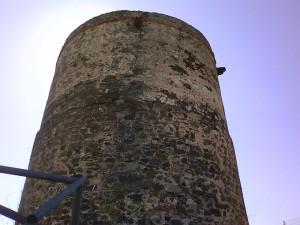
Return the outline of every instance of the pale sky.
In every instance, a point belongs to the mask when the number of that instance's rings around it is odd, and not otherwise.
[[[300,223],[300,95],[300,74],[299,70],[300,50],[300,0],[180,0],[122,0],[93,0],[43,0],[0,0],[0,165],[10,166],[27,169],[29,159],[36,133],[39,129],[58,55],[67,36],[77,27],[92,17],[115,10],[139,10],[166,14],[185,21],[203,33],[210,43],[215,54],[218,66],[224,66],[228,69],[219,79],[229,129],[235,148],[244,198],[250,225],[281,225],[285,219],[287,225]],[[16,210],[24,180],[19,177],[0,174],[0,204]],[[13,224],[1,217],[0,217],[0,224]]]

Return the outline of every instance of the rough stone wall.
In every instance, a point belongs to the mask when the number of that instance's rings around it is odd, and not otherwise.
[[[216,70],[214,56],[208,43],[201,33],[184,22],[162,14],[123,11],[119,11],[96,17],[82,25],[72,33],[66,42],[58,59],[56,70],[40,130],[37,135],[28,169],[71,176],[83,174],[89,181],[84,190],[81,219],[81,224],[219,224],[242,225],[248,224],[238,173],[233,145],[227,128]],[[27,213],[35,209],[52,196],[64,188],[62,184],[27,179],[21,202],[20,211]],[[43,220],[43,224],[68,224],[70,220],[71,199],[69,198]]]

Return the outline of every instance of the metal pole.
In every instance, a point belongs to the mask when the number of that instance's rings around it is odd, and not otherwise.
[[[27,222],[30,223],[36,223],[40,220],[41,220],[43,216],[44,216],[50,211],[54,208],[62,201],[73,192],[86,181],[86,178],[85,177],[81,177],[77,179],[77,180],[64,190],[54,197],[47,202],[34,212],[27,217]]]
[[[52,174],[39,172],[21,169],[11,167],[1,166],[0,167],[0,173],[11,174],[15,175],[28,177],[41,179],[46,180],[54,181],[59,182],[67,183],[71,184],[78,179],[76,178],[70,177]]]
[[[80,217],[81,203],[82,197],[83,185],[81,185],[81,186],[77,188],[74,194],[74,196],[72,210],[71,225],[80,225]]]
[[[9,218],[13,220],[21,223],[25,223],[26,221],[26,217],[21,214],[10,209],[5,207],[5,206],[0,205],[0,214],[4,215],[4,216]]]

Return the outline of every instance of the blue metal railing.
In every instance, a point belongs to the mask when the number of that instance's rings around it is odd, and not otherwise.
[[[86,181],[85,177],[76,178],[52,174],[15,168],[12,167],[0,166],[0,173],[29,177],[39,179],[65,183],[70,184],[69,186],[51,199],[35,211],[29,215],[25,216],[20,213],[14,211],[1,205],[0,206],[0,214],[1,214],[17,222],[30,225],[37,224],[47,214],[66,198],[74,192],[74,197],[72,209],[71,225],[80,225],[80,214],[81,206],[82,192],[83,186]]]

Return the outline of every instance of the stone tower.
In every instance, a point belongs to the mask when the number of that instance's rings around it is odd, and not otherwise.
[[[58,58],[56,69],[40,130],[37,134],[28,169],[70,176],[83,174],[89,181],[84,189],[81,219],[81,224],[217,224],[244,225],[248,224],[233,145],[228,132],[219,86],[215,58],[208,42],[200,32],[183,21],[161,14],[131,11],[117,11],[96,17],[79,26],[67,39]],[[34,210],[44,202],[63,188],[61,184],[27,178],[19,211],[26,213]],[[43,224],[68,224],[70,220],[71,198],[66,200],[43,220]]]

